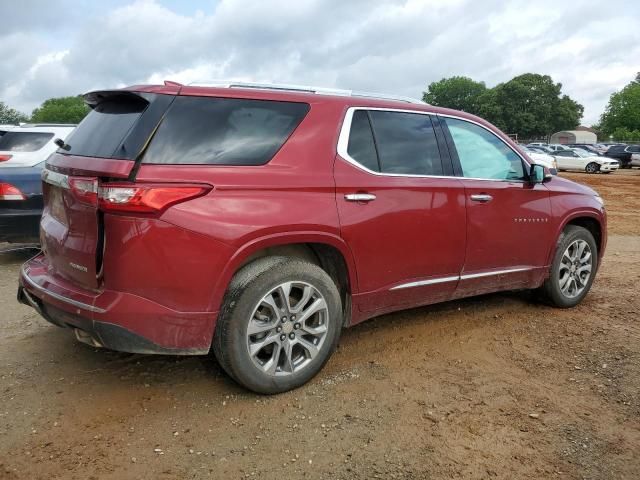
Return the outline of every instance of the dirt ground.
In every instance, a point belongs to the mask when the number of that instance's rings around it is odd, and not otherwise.
[[[609,214],[609,248],[593,289],[581,305],[572,310],[557,310],[536,303],[524,293],[497,294],[384,316],[344,332],[337,353],[312,383],[286,394],[266,398],[246,392],[229,380],[211,358],[181,358],[124,354],[95,349],[76,342],[69,331],[49,325],[32,310],[15,302],[16,275],[27,253],[0,254],[0,479],[116,479],[285,478],[396,479],[490,478],[633,479],[640,477],[640,170],[603,175],[562,174],[595,187],[604,197]]]

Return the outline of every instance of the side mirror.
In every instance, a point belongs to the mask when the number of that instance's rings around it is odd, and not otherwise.
[[[532,164],[530,168],[529,176],[529,180],[531,184],[544,183],[550,181],[553,177],[550,170],[542,165],[536,164]]]

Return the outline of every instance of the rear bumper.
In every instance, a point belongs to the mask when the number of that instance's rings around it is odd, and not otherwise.
[[[21,270],[18,292],[18,301],[34,308],[48,321],[56,326],[74,328],[78,339],[92,345],[130,353],[191,355],[206,354],[209,350],[217,312],[178,312],[150,300],[130,294],[106,290],[99,292],[83,290],[63,279],[49,275],[45,255],[38,255],[26,263]]]
[[[39,240],[39,225],[42,213],[42,209],[25,210],[17,209],[6,209],[4,208],[0,210],[0,242],[10,242],[37,243]]]

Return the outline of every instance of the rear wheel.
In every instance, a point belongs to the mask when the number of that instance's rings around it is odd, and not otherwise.
[[[219,362],[228,374],[243,386],[258,393],[270,394],[283,392],[300,386],[316,375],[328,360],[337,345],[342,324],[342,312],[340,295],[335,284],[329,275],[315,264],[285,257],[271,257],[259,259],[244,267],[234,276],[226,296],[218,321],[214,338],[213,350]]]
[[[586,173],[593,174],[599,171],[599,166],[596,162],[592,162],[588,164],[587,165],[585,168]]]
[[[563,308],[570,308],[581,302],[590,289],[596,272],[598,259],[597,248],[593,235],[585,228],[574,225],[570,225],[565,228],[558,242],[557,248],[552,265],[549,278],[545,281],[541,289],[547,301],[555,306]]]

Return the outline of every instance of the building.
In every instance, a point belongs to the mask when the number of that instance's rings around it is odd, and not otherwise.
[[[557,132],[552,135],[550,139],[550,143],[561,144],[570,144],[577,143],[594,144],[597,142],[597,138],[596,134],[591,131],[587,130],[570,130],[568,131],[563,131]]]

